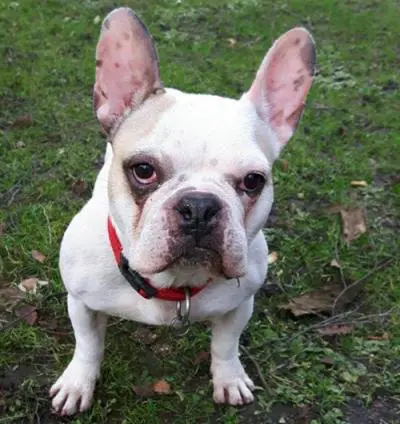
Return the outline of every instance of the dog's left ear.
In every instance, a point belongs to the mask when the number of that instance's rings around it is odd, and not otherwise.
[[[312,84],[315,68],[315,45],[312,37],[307,30],[300,28],[294,28],[283,35],[275,42],[265,57],[259,69],[250,89],[246,94],[255,107],[259,116],[271,126],[277,136],[280,143],[278,150],[285,145],[293,134],[300,119],[303,111],[307,94]]]
[[[94,108],[98,119],[103,128],[107,132],[111,129],[116,121],[127,111],[139,107],[151,94],[161,92],[163,88],[160,78],[157,53],[152,39],[144,24],[130,8],[118,8],[111,12],[104,20],[96,50],[96,81],[94,86],[93,95]]]

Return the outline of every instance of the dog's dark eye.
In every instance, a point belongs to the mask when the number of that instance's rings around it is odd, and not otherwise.
[[[247,192],[251,193],[253,192],[260,191],[264,185],[265,183],[265,178],[262,174],[256,173],[248,173],[244,178],[240,188]]]
[[[151,184],[157,181],[157,176],[155,170],[153,166],[147,163],[140,163],[133,166],[132,170],[134,178],[140,183],[143,184]]]

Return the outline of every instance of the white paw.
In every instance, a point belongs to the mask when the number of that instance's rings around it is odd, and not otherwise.
[[[50,389],[50,395],[52,398],[52,406],[55,412],[61,415],[70,415],[87,410],[91,405],[96,381],[99,375],[99,367],[98,363],[86,363],[73,359],[60,377]]]
[[[213,377],[213,385],[214,387],[213,398],[216,403],[226,403],[232,405],[243,405],[252,402],[254,398],[252,391],[255,387],[252,381],[246,373],[238,358],[228,361],[221,361],[213,360],[212,363],[211,370]]]

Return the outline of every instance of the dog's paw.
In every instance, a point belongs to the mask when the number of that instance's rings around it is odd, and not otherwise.
[[[227,361],[213,361],[211,368],[212,376],[213,374],[213,384],[214,388],[213,395],[214,402],[219,403],[224,403],[232,405],[243,405],[251,402],[255,399],[251,391],[255,388],[253,381],[249,378],[239,360],[236,358],[235,360]]]
[[[49,393],[52,400],[52,405],[54,412],[63,415],[72,415],[78,412],[82,412],[88,409],[91,405],[96,381],[99,375],[99,368],[97,363],[83,363],[76,359],[73,359],[63,373],[51,388]]]

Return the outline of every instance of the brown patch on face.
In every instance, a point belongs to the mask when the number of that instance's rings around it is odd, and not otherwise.
[[[303,75],[299,76],[301,77],[296,78],[293,82],[293,87],[295,92],[297,92],[302,85],[304,84],[305,80],[305,76]]]

